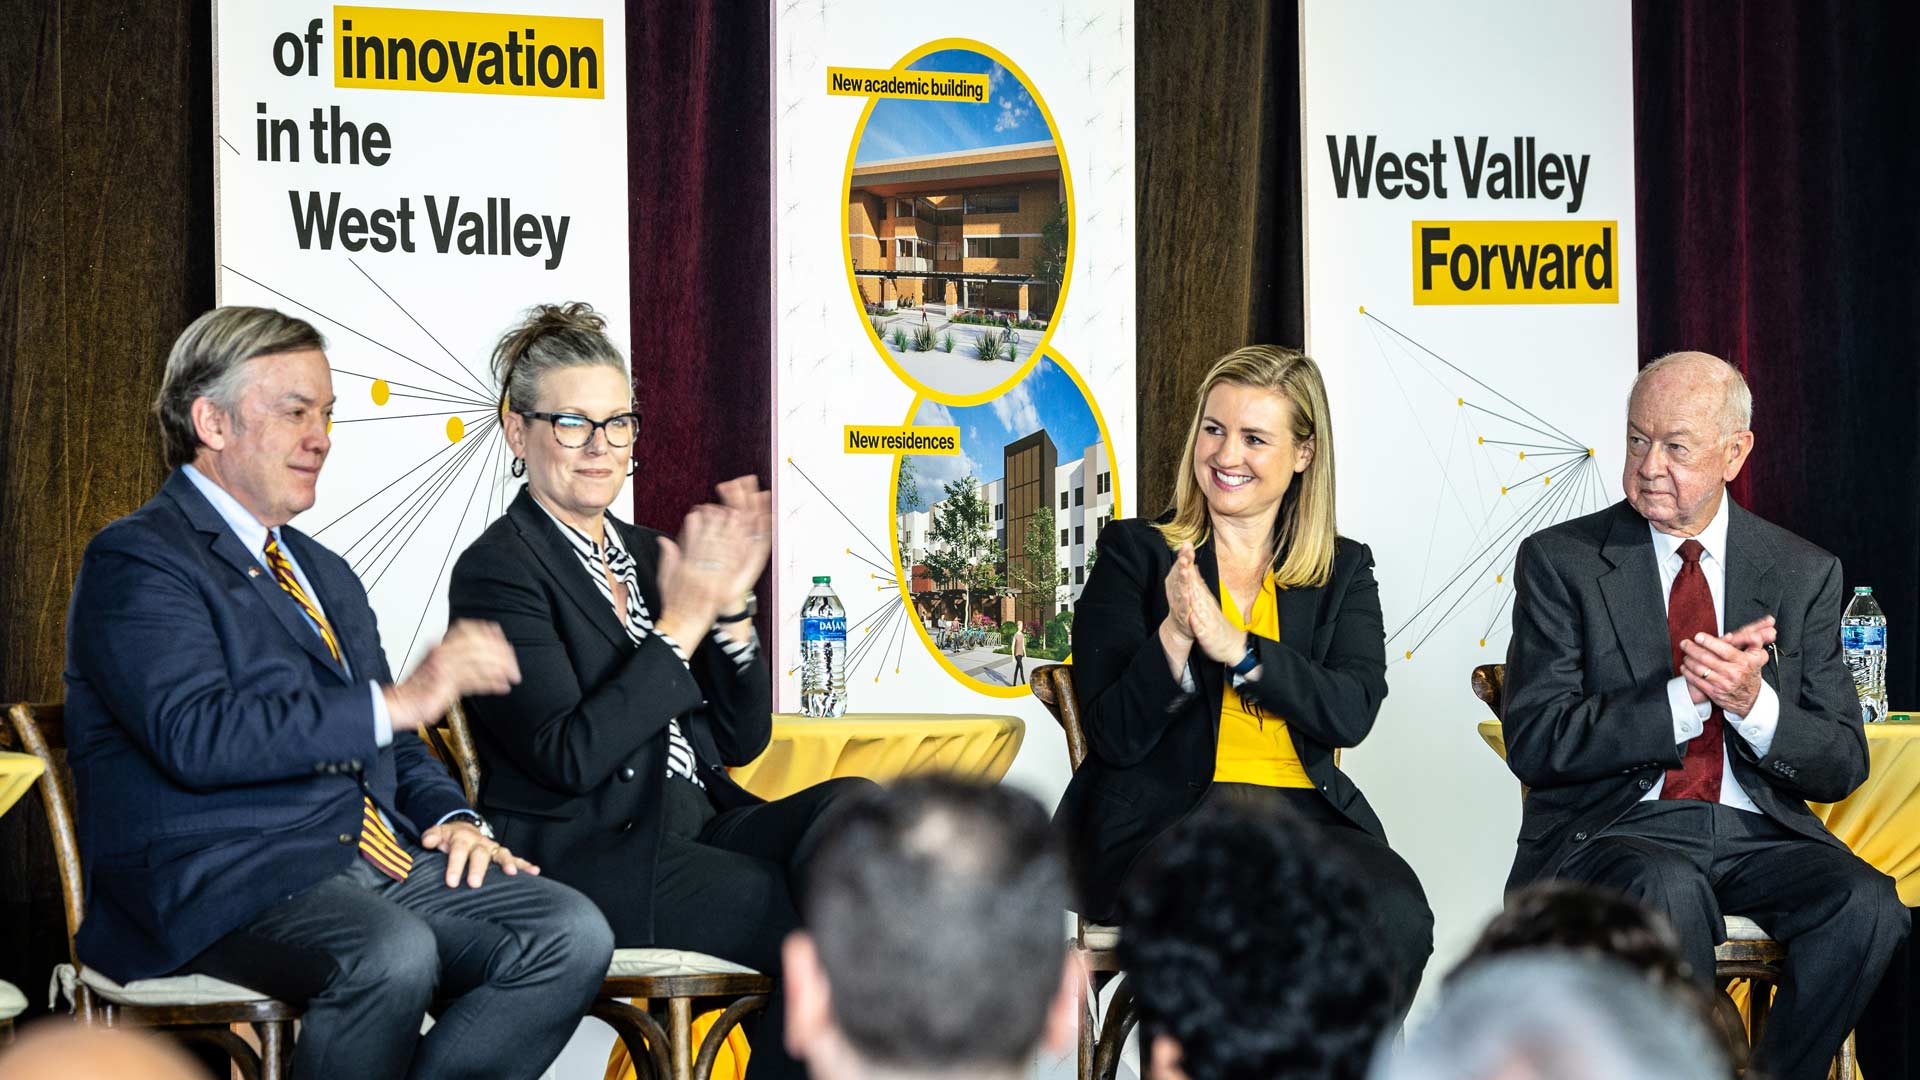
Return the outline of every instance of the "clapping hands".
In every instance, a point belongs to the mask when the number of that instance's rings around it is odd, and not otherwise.
[[[743,476],[717,486],[720,503],[697,506],[686,515],[678,542],[661,536],[658,574],[663,610],[656,623],[671,639],[690,649],[709,631],[718,616],[738,611],[766,567],[770,551],[770,492],[760,490],[756,477]]]
[[[1165,581],[1169,612],[1163,627],[1163,640],[1170,636],[1176,644],[1199,648],[1210,660],[1225,664],[1238,663],[1245,654],[1248,643],[1247,632],[1232,625],[1226,618],[1221,606],[1197,568],[1193,546],[1188,543],[1182,545]]]

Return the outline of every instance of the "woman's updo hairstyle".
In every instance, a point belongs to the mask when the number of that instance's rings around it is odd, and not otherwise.
[[[618,371],[630,381],[631,371],[627,362],[605,333],[605,319],[584,301],[561,304],[541,304],[530,308],[525,318],[501,337],[492,354],[491,367],[501,391],[500,412],[537,410],[540,379],[550,371],[587,366],[605,366]]]

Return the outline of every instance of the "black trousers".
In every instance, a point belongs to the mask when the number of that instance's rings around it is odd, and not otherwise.
[[[1807,839],[1763,815],[1712,803],[1675,799],[1641,802],[1574,852],[1555,876],[1622,890],[1666,916],[1680,936],[1687,960],[1700,984],[1711,989],[1714,946],[1724,938],[1723,915],[1746,916],[1787,947],[1788,957],[1767,1027],[1755,1052],[1755,1065],[1773,1080],[1822,1080],[1831,1060],[1860,1016],[1895,951],[1910,933],[1910,915],[1899,899],[1893,881],[1840,845]]]
[[[271,908],[194,958],[186,967],[305,1007],[292,1057],[292,1075],[299,1080],[432,1078],[445,1077],[530,1080],[545,1071],[573,1033],[604,978],[613,947],[612,933],[595,904],[566,885],[524,873],[512,877],[493,866],[479,888],[445,885],[446,856],[409,846],[415,860],[407,880],[398,883],[357,858],[348,869]],[[427,1036],[419,1035],[423,1018],[434,1000],[448,1001]]]
[[[677,779],[667,784],[664,833],[656,865],[654,899],[654,946],[703,952],[777,976],[782,966],[781,947],[787,935],[801,924],[796,898],[804,894],[804,874],[824,834],[822,824],[838,802],[873,785],[861,777],[828,780],[777,801],[717,813],[701,790]],[[789,1055],[784,1044],[784,993],[776,989],[766,1008],[744,1024],[752,1048],[748,1069],[751,1080],[805,1080],[805,1069]]]
[[[1203,798],[1203,804],[1223,802],[1256,814],[1282,814],[1311,830],[1322,849],[1344,862],[1372,900],[1371,916],[1394,974],[1396,989],[1395,1016],[1404,1016],[1418,990],[1433,947],[1434,917],[1416,873],[1387,843],[1353,824],[1315,789],[1287,789],[1245,784],[1213,783]]]

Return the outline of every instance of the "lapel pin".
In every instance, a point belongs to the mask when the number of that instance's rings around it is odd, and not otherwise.
[[[257,578],[261,575],[261,570],[256,566],[249,566],[246,570],[246,574],[250,579]]]

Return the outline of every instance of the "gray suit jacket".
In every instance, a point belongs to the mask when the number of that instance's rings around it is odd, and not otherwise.
[[[1673,676],[1660,580],[1648,523],[1624,501],[1604,510],[1545,529],[1520,544],[1515,575],[1516,594],[1502,714],[1510,769],[1528,787],[1509,890],[1550,875],[1581,845],[1632,807],[1668,769],[1681,765],[1664,684]],[[1779,697],[1779,724],[1768,754],[1761,759],[1738,733],[1726,734],[1733,774],[1760,811],[1799,834],[1839,845],[1805,803],[1837,801],[1852,792],[1868,775],[1868,759],[1857,696],[1841,656],[1842,572],[1836,557],[1730,503],[1723,618],[1728,629],[1773,614],[1779,637],[1763,676]]]

